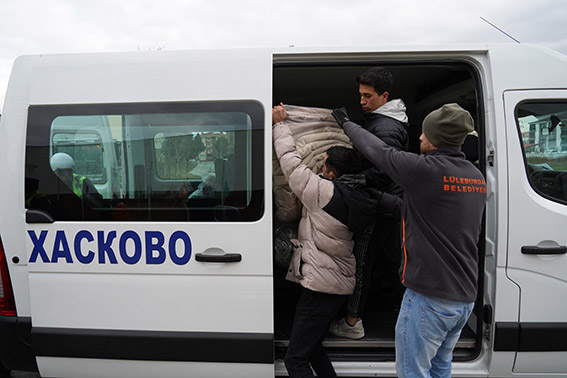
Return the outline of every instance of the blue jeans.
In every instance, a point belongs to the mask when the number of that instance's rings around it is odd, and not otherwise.
[[[451,377],[451,367],[453,350],[472,311],[474,303],[457,302],[434,297],[425,296],[412,290],[407,289],[404,295],[400,312],[397,320],[395,341],[396,347],[396,367],[399,378],[430,377]]]

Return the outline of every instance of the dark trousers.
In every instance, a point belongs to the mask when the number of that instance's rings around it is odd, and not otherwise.
[[[314,377],[311,366],[320,378],[337,377],[334,369],[322,344],[330,324],[342,307],[348,296],[344,295],[335,295],[317,292],[301,287],[301,292],[299,297],[288,347],[284,360],[289,376],[293,378]]]
[[[11,375],[11,371],[8,369],[6,369],[0,362],[0,378],[9,378]]]
[[[358,235],[355,239],[354,253],[357,260],[356,273],[357,282],[353,295],[349,297],[347,308],[347,315],[358,319],[363,316],[367,298],[371,285],[373,273],[377,275],[376,280],[381,291],[391,296],[399,304],[401,300],[404,290],[399,278],[398,271],[400,266],[401,254],[400,225],[399,220],[378,218],[370,236],[364,234]]]

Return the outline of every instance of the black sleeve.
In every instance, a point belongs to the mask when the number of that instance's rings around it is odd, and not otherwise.
[[[396,120],[386,117],[382,117],[379,122],[377,122],[373,125],[369,131],[388,145],[398,150],[404,151],[408,151],[408,134],[404,125]]]
[[[378,210],[378,214],[391,215],[397,219],[401,219],[402,199],[398,196],[387,193],[383,193],[379,201]]]

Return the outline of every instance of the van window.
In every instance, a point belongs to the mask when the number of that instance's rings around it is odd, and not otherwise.
[[[198,103],[81,105],[71,106],[30,106],[26,154],[25,208],[44,211],[55,220],[144,221],[254,221],[261,217],[263,210],[264,111],[261,105],[254,102],[236,102],[232,103]]]
[[[525,161],[529,182],[535,191],[548,199],[567,204],[567,102],[539,102],[531,101],[522,103],[516,108],[516,116],[523,147]]]

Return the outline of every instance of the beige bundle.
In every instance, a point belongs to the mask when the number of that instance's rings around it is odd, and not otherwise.
[[[351,147],[352,143],[336,122],[330,109],[285,105],[288,117],[285,122],[290,129],[296,145],[297,150],[302,158],[304,164],[317,174],[321,171],[326,151],[332,146],[338,145]],[[275,153],[273,153],[273,186],[275,202],[275,211],[276,217],[279,221],[288,222],[299,220],[301,214],[302,204],[292,192],[283,174]]]

